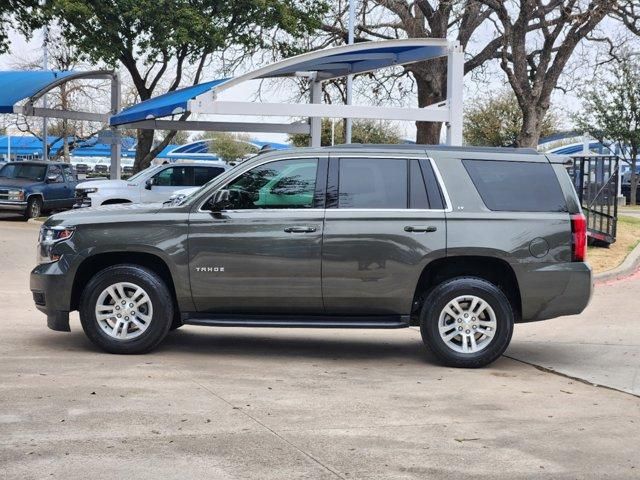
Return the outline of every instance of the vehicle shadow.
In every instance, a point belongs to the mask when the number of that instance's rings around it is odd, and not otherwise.
[[[191,356],[230,357],[262,357],[266,360],[286,358],[301,359],[377,360],[384,359],[413,360],[418,363],[426,362],[437,364],[434,358],[427,352],[418,336],[415,338],[394,336],[386,340],[381,334],[375,338],[356,338],[351,331],[346,337],[340,337],[342,330],[307,330],[308,335],[297,334],[292,336],[284,331],[280,335],[277,330],[264,329],[239,332],[212,328],[210,332],[190,331],[188,327],[170,333],[158,348],[147,355],[172,357],[179,355],[184,358]],[[78,353],[103,353],[89,341],[81,330],[72,327],[72,333],[45,333],[33,337],[32,342],[41,348]]]

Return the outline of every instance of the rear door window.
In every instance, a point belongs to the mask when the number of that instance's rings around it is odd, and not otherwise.
[[[463,159],[463,164],[488,209],[495,211],[552,212],[562,212],[567,211],[566,201],[555,173],[551,165],[547,163]]]
[[[194,175],[194,186],[201,186],[208,182],[212,179],[216,177],[225,171],[223,167],[193,167]]]
[[[407,161],[402,159],[366,158],[341,158],[339,165],[339,178],[338,183],[339,187],[338,208],[377,209],[407,209],[408,190]]]

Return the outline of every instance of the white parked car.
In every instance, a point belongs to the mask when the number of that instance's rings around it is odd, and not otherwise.
[[[203,161],[197,162],[152,166],[125,180],[96,180],[79,183],[76,187],[76,202],[73,208],[125,203],[150,203],[167,201],[175,191],[189,187],[198,187],[208,182],[230,168],[226,163],[213,161]]]

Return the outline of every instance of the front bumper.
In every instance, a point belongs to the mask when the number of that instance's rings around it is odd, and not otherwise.
[[[30,277],[30,289],[32,293],[36,308],[47,315],[47,324],[50,329],[58,331],[70,331],[69,320],[69,315],[71,300],[72,285],[69,280],[71,276],[67,275],[67,265],[62,258],[59,262],[43,264],[39,265],[32,270]]]
[[[27,208],[27,202],[15,201],[0,201],[0,211],[8,211],[24,213]]]

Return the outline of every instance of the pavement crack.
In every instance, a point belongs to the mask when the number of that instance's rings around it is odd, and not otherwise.
[[[629,395],[636,398],[640,398],[640,395],[613,387],[605,385],[594,383],[590,381],[584,379],[560,372],[556,370],[545,367],[523,360],[504,354],[503,356],[510,359],[518,362],[524,364],[531,366],[543,372],[552,374],[576,381],[587,385],[612,391],[624,394]]]
[[[314,456],[286,438],[281,435],[272,428],[267,425],[241,408],[238,408],[230,402],[205,385],[190,377],[190,381],[197,385],[212,395],[232,408],[240,412],[248,418],[268,431],[273,435],[293,448],[303,455],[305,456],[324,469],[342,480],[347,480],[346,478]]]

